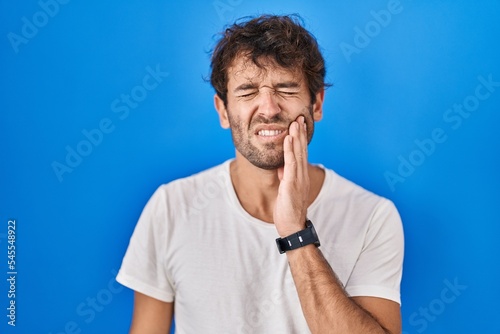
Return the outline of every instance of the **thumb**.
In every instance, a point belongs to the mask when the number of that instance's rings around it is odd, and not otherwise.
[[[280,183],[282,181],[284,173],[284,167],[279,167],[277,170],[279,181],[280,179]]]

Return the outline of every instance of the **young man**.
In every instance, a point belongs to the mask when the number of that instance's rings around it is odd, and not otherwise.
[[[261,16],[232,26],[224,32],[213,53],[211,82],[216,91],[214,99],[222,127],[230,129],[236,149],[236,158],[191,177],[174,181],[159,188],[145,207],[132,237],[117,280],[136,291],[131,333],[168,333],[175,312],[177,333],[401,333],[400,286],[403,256],[403,233],[399,215],[391,202],[367,191],[322,166],[308,164],[307,148],[314,131],[314,123],[322,118],[325,82],[325,65],[314,37],[302,27],[294,16]]]

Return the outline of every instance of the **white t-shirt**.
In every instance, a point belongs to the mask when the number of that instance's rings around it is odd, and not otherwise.
[[[132,289],[165,302],[175,302],[176,333],[310,333],[303,315],[285,254],[279,254],[275,240],[278,236],[275,226],[253,217],[242,208],[230,180],[229,169],[230,160],[201,173],[160,186],[147,204],[137,224],[117,278],[120,283]],[[400,286],[403,256],[403,232],[400,217],[392,202],[367,191],[338,175],[333,170],[325,169],[325,179],[320,193],[308,209],[307,215],[316,228],[321,244],[320,248],[350,296],[374,296],[400,302]]]

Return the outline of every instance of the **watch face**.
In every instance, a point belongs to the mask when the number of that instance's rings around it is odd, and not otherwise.
[[[286,251],[283,247],[281,243],[282,239],[281,238],[277,238],[276,241],[277,247],[279,251],[280,254],[282,254],[286,252]]]
[[[306,224],[307,228],[309,228],[314,239],[315,239],[314,244],[317,248],[318,247],[320,246],[320,242],[318,236],[314,227],[311,221],[309,220],[307,220]]]

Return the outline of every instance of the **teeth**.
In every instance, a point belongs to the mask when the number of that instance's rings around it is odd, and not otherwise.
[[[282,133],[284,131],[282,130],[260,130],[258,133],[258,135],[263,136],[276,136]]]

